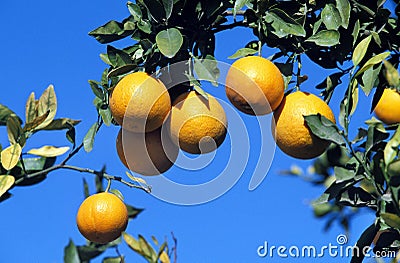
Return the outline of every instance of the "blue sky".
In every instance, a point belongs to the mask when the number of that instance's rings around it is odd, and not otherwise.
[[[118,183],[113,183],[113,188],[119,189],[124,195],[127,203],[146,210],[126,228],[128,233],[136,236],[140,233],[148,239],[154,234],[160,241],[166,236],[171,242],[171,230],[178,239],[178,262],[309,262],[310,259],[259,258],[256,249],[266,241],[273,246],[311,245],[321,247],[330,243],[336,244],[336,237],[344,231],[335,224],[329,232],[323,232],[324,221],[315,219],[309,205],[309,201],[319,196],[324,190],[295,178],[282,176],[277,173],[295,163],[306,170],[311,162],[296,160],[277,150],[267,176],[255,191],[248,191],[249,182],[258,160],[260,136],[257,120],[253,117],[239,113],[245,124],[252,147],[246,169],[232,189],[214,201],[194,206],[183,206],[167,203],[138,190],[130,189]],[[128,15],[125,1],[70,1],[66,2],[42,0],[33,2],[25,0],[16,1],[4,0],[0,2],[2,62],[0,74],[3,83],[0,103],[6,105],[23,117],[27,96],[33,91],[39,96],[50,83],[54,85],[58,100],[57,116],[83,120],[77,127],[77,141],[81,140],[96,118],[96,112],[92,102],[94,98],[87,81],[91,79],[98,79],[106,65],[100,60],[99,55],[106,49],[86,33],[112,19],[121,20]],[[62,170],[50,174],[45,181],[35,186],[14,188],[12,198],[0,204],[2,236],[0,240],[1,253],[0,262],[63,262],[63,250],[70,237],[77,245],[85,243],[76,226],[75,219],[77,210],[83,199],[82,177],[90,183],[90,191],[94,193],[93,175]],[[94,149],[88,154],[82,151],[73,158],[70,163],[77,166],[99,169],[105,164],[110,174],[125,175],[125,169],[118,159],[115,149],[115,140],[119,127],[102,127],[96,139]],[[230,151],[231,142],[227,141],[221,147],[210,165],[198,171],[189,171],[175,167],[168,171],[166,175],[169,179],[189,184],[208,181],[220,173]],[[226,58],[253,38],[250,30],[237,29],[217,34],[216,58],[221,61],[233,63]],[[31,137],[26,149],[48,145],[63,146],[68,145],[63,132],[43,132]],[[309,75],[309,80],[301,86],[303,90],[318,93],[314,86],[325,78],[325,70],[305,62],[303,72]],[[349,244],[354,244],[364,228],[371,224],[374,218],[373,213],[363,212],[352,221]],[[354,119],[354,130],[362,121],[370,118],[369,110],[371,97],[367,98],[360,93],[360,105]],[[145,262],[122,243],[120,250],[126,257],[127,262]],[[204,90],[227,102],[224,89],[205,85]],[[330,105],[336,115],[339,110],[339,99],[346,86],[342,86],[332,100]],[[7,145],[6,130],[2,126],[0,140],[2,146]],[[338,258],[312,259],[322,262],[337,262]],[[263,56],[271,55],[270,51],[264,49]],[[266,124],[264,132],[268,133],[270,127]],[[270,123],[267,115],[263,123]],[[264,147],[276,147],[272,144]],[[116,255],[113,251],[107,255]],[[101,262],[100,258],[92,262]]]

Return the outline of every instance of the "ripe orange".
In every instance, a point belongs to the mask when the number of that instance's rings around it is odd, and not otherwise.
[[[272,121],[272,131],[278,147],[285,153],[295,158],[304,159],[309,159],[317,157],[326,150],[330,143],[313,135],[307,126],[303,116],[305,116],[319,113],[333,122],[335,122],[335,117],[329,106],[322,100],[315,95],[305,92],[297,91],[286,96],[280,105],[274,113],[274,118]]]
[[[116,142],[117,153],[122,163],[129,169],[137,173],[144,175],[157,175],[165,172],[172,166],[176,159],[180,148],[173,144],[169,136],[168,132],[161,132],[162,127],[154,131],[146,133],[135,133],[120,129]]]
[[[125,229],[126,229],[128,221],[128,212],[126,207],[122,200],[115,195],[107,192],[103,192],[90,196],[84,200],[79,208],[76,219],[78,228],[80,232],[84,237],[93,242],[103,244],[110,242],[118,238]]]
[[[400,94],[395,90],[386,88],[383,93],[381,97],[374,110],[375,113],[378,118],[379,119],[386,124],[390,125],[391,124],[399,123],[400,121]]]
[[[119,81],[113,90],[109,99],[109,106],[113,117],[117,123],[123,126],[123,128],[134,132],[152,131],[160,127],[166,118],[171,108],[171,103],[169,95],[166,88],[162,82],[150,76],[144,72],[136,72],[127,75]]]
[[[275,110],[278,107],[282,100],[284,95],[284,81],[280,71],[272,62],[264,58],[257,56],[247,56],[239,59],[233,63],[227,74],[226,81],[226,93],[229,100],[236,108],[245,113],[253,115],[263,115],[268,114]]]
[[[227,128],[227,119],[224,110],[218,101],[212,96],[208,94],[208,101],[203,97],[194,91],[180,94],[173,103],[171,113],[167,122],[173,142],[186,152],[195,154],[211,152],[221,145],[226,136]]]

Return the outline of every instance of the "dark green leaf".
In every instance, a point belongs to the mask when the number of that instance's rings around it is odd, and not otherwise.
[[[103,44],[109,43],[126,37],[133,33],[133,30],[125,31],[124,26],[124,24],[116,21],[111,21],[107,22],[105,25],[101,26],[94,30],[89,33],[90,36],[95,37],[96,40]]]
[[[347,29],[349,24],[351,9],[351,8],[350,4],[348,0],[336,0],[336,6],[341,17],[342,24],[343,28]]]
[[[130,205],[126,205],[126,206],[128,210],[128,217],[131,219],[133,219],[137,217],[144,209],[137,208]]]
[[[42,157],[36,157],[34,158],[24,158],[23,160],[25,169],[29,173],[29,177],[24,177],[23,170],[21,162],[19,162],[15,168],[10,172],[13,172],[14,174],[14,170],[18,170],[20,171],[16,177],[17,182],[18,181],[17,185],[20,186],[28,186],[36,184],[43,181],[46,177],[47,173],[42,173],[35,176],[31,176],[31,174],[38,172],[40,172],[49,167],[53,166],[56,160],[55,156],[50,158]]]
[[[337,30],[342,23],[341,17],[339,12],[337,8],[332,4],[327,4],[324,8],[321,13],[321,18],[323,22],[328,30]]]
[[[339,32],[335,30],[321,30],[321,31],[305,40],[309,42],[313,42],[317,45],[322,46],[333,46],[339,44],[339,40],[340,36]]]
[[[376,199],[369,193],[367,192],[363,189],[359,187],[352,187],[341,193],[341,194],[336,203],[343,206],[360,207],[376,207],[377,203]]]
[[[249,55],[253,55],[253,54],[257,53],[257,50],[256,50],[249,48],[242,48],[238,50],[234,53],[234,54],[228,57],[228,59],[234,59],[247,56]]]
[[[89,197],[90,193],[89,195],[89,186],[86,180],[85,179],[84,177],[83,180],[84,199],[85,198]]]
[[[90,152],[93,148],[94,140],[96,134],[99,126],[98,127],[98,123],[97,122],[93,124],[85,136],[83,142],[84,148],[86,152]]]
[[[142,20],[142,13],[140,7],[136,4],[133,3],[129,1],[127,3],[128,9],[130,13],[133,17],[136,22],[138,22]]]
[[[97,82],[92,80],[90,80],[88,81],[92,90],[94,95],[101,99],[105,98],[104,97],[104,90],[100,88]]]
[[[138,69],[138,66],[135,64],[127,64],[113,69],[110,71],[109,72],[107,76],[108,78],[120,76],[126,74],[130,72]]]
[[[35,100],[35,95],[33,91],[28,98],[25,109],[25,119],[26,123],[32,122],[37,116],[37,106],[38,102],[39,101]]]
[[[68,244],[64,249],[64,263],[81,263],[79,257],[77,249],[75,245],[71,239]]]
[[[120,257],[105,257],[102,261],[102,263],[121,263],[125,262],[124,259],[124,257],[122,256]]]
[[[183,39],[182,35],[178,29],[174,28],[170,28],[159,32],[156,36],[156,42],[159,49],[162,54],[167,57],[170,58],[174,57],[181,47],[183,43]]]
[[[354,251],[363,251],[366,247],[370,247],[379,229],[379,225],[374,223],[371,225],[366,229],[364,231],[357,242],[355,248],[354,246]],[[365,253],[354,253],[350,263],[361,263],[365,257]]]
[[[16,117],[12,116],[10,116],[7,121],[7,131],[8,137],[10,144],[12,144],[19,143],[23,148],[24,146],[26,141],[25,134],[18,119]]]
[[[138,1],[141,2],[147,8],[148,12],[155,22],[161,22],[164,18],[165,20],[166,16],[165,11],[163,6],[159,0],[142,0]]]
[[[165,14],[165,18],[168,20],[170,17],[172,13],[174,1],[172,0],[162,0],[162,1],[164,8]]]
[[[339,183],[350,180],[354,178],[356,174],[356,172],[355,170],[343,167],[339,167],[337,166],[335,167],[334,168],[334,173],[336,178],[336,182]]]
[[[365,148],[366,153],[367,153],[373,149],[373,147],[377,145],[388,138],[389,137],[389,133],[385,131],[382,131],[379,126],[376,126],[372,125],[368,127],[368,134],[366,143]]]
[[[220,75],[220,71],[218,68],[218,63],[213,56],[209,55],[207,55],[205,59],[202,59],[194,58],[194,69],[199,80],[206,80],[211,82],[213,86],[218,86],[218,79]]]
[[[399,126],[393,136],[386,145],[384,149],[384,160],[386,165],[389,165],[398,155],[398,149],[400,145],[400,126]]]
[[[329,102],[333,94],[334,90],[338,85],[342,83],[341,78],[344,74],[343,72],[338,72],[330,75],[322,82],[317,85],[316,88],[319,89],[323,89],[325,90],[321,93],[324,97],[324,101]]]
[[[8,117],[11,116],[17,117],[17,118],[22,125],[22,120],[12,111],[7,107],[1,104],[0,105],[0,126],[2,125],[6,125]]]
[[[315,217],[321,217],[326,215],[332,211],[333,207],[330,203],[313,203],[312,205]]]
[[[150,34],[152,31],[152,26],[150,22],[146,20],[141,20],[143,21],[140,21],[137,25],[140,30],[145,33]]]
[[[265,14],[264,18],[267,23],[273,23],[271,24],[274,30],[274,31],[271,32],[273,33],[279,37],[284,37],[290,35],[292,35],[304,37],[306,34],[305,30],[302,25],[301,25],[288,15],[282,10],[274,8],[270,10]]]
[[[73,148],[75,148],[75,144],[76,134],[75,129],[76,128],[72,127],[66,132],[66,137],[68,141],[69,141],[73,144]]]
[[[373,36],[370,35],[365,38],[358,44],[354,50],[352,57],[352,59],[354,67],[356,67],[361,61],[364,57],[367,51],[369,45]]]
[[[336,125],[325,117],[320,114],[318,114],[314,115],[304,116],[307,125],[313,134],[319,138],[325,140],[327,140],[339,145],[345,145],[345,142],[343,138],[340,134],[338,129]]]
[[[99,246],[86,245],[84,246],[77,246],[77,249],[79,257],[82,263],[87,262],[103,253],[107,248],[107,245]]]
[[[400,217],[398,215],[390,213],[381,213],[380,216],[385,222],[388,225],[394,228],[399,229],[400,229]]]
[[[363,128],[358,128],[358,132],[356,137],[355,138],[352,142],[354,144],[366,138],[368,133],[367,130],[366,130]]]
[[[114,68],[120,67],[128,64],[132,64],[132,60],[130,56],[125,51],[112,47],[114,46],[108,45],[107,48],[107,55],[109,60],[111,64]]]
[[[366,96],[368,96],[373,88],[376,86],[378,80],[378,76],[381,70],[382,66],[383,65],[379,65],[377,68],[371,67],[364,72],[362,76],[363,85],[361,85],[361,87]]]

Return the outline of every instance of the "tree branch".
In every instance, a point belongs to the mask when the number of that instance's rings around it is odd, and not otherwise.
[[[214,34],[225,30],[232,29],[239,26],[245,27],[248,25],[243,21],[237,21],[235,22],[230,24],[224,25],[220,25],[213,30],[211,30],[211,33]]]

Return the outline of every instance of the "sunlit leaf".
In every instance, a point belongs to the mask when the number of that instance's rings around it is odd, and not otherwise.
[[[360,24],[359,20],[357,20],[354,26],[352,34],[353,38],[353,46],[354,46],[358,38],[360,28]]]
[[[357,72],[355,75],[355,77],[356,77],[363,73],[371,67],[379,63],[380,63],[390,55],[390,52],[386,52],[376,55],[368,60]]]
[[[97,132],[98,128],[99,127],[97,122],[93,124],[86,134],[83,140],[84,148],[86,152],[89,152],[93,149],[94,139]]]
[[[9,175],[0,175],[0,198],[5,193],[14,185],[15,179],[13,176]]]
[[[183,43],[183,39],[182,35],[178,29],[174,28],[170,28],[159,32],[156,36],[156,42],[159,49],[162,54],[167,57],[170,58],[174,57],[181,47]]]
[[[26,123],[32,122],[37,116],[37,107],[38,101],[36,101],[34,92],[32,92],[28,98],[25,108],[25,119]]]
[[[385,222],[385,223],[394,228],[399,229],[400,229],[400,217],[398,215],[390,213],[381,213],[380,216]]]
[[[135,4],[131,2],[129,0],[127,4],[128,8],[128,9],[131,15],[133,16],[134,20],[138,22],[141,21],[142,17],[142,13],[140,7],[136,4]]]
[[[156,261],[157,257],[156,251],[154,249],[147,241],[143,236],[139,234],[139,245],[141,249],[141,250],[146,257],[147,258],[153,260],[151,261]]]
[[[205,59],[202,59],[194,58],[194,69],[198,79],[201,80],[206,80],[210,82],[214,86],[218,86],[218,79],[220,75],[220,71],[218,67],[218,63],[213,56],[209,55],[207,55]]]
[[[163,5],[165,13],[165,18],[168,20],[170,17],[172,13],[173,8],[174,0],[162,0]]]
[[[379,82],[378,76],[381,70],[382,66],[383,65],[379,65],[377,68],[371,67],[364,72],[362,76],[363,85],[361,85],[361,87],[366,96],[368,96],[377,83],[378,80]]]
[[[45,114],[38,116],[33,120],[31,122],[27,122],[24,127],[24,131],[33,131],[38,128],[38,126],[42,124],[48,117],[50,113],[50,110],[48,110]],[[48,126],[46,126],[41,129],[44,129]]]
[[[165,251],[163,251],[160,256],[159,259],[161,262],[162,263],[170,263],[170,259],[168,255]]]
[[[323,22],[328,30],[337,30],[342,23],[341,17],[339,12],[337,8],[332,4],[326,4],[321,13],[321,18]]]
[[[306,34],[305,30],[302,25],[301,25],[288,15],[282,10],[274,8],[270,10],[265,14],[264,18],[267,23],[271,23],[271,24],[274,29],[273,33],[279,37],[284,37],[290,35],[292,35],[304,37]]]
[[[17,118],[22,125],[22,120],[11,110],[7,107],[1,104],[0,105],[0,126],[2,125],[6,125],[8,117],[11,116],[13,116]]]
[[[112,122],[112,115],[109,107],[108,107],[105,109],[100,108],[98,111],[103,121],[103,122],[106,126],[110,126]]]
[[[354,67],[356,67],[361,61],[364,57],[367,51],[369,45],[373,36],[370,35],[365,38],[355,47],[352,57],[352,59]]]
[[[7,170],[9,170],[16,166],[18,162],[22,152],[22,150],[21,146],[17,143],[12,145],[2,150],[1,155],[1,163],[3,167]]]
[[[58,118],[60,119],[55,119],[48,125],[42,130],[61,130],[70,129],[72,128],[81,122],[81,120],[76,120],[68,118]]]
[[[257,50],[256,50],[249,48],[242,48],[238,50],[234,53],[234,54],[228,57],[228,59],[234,59],[247,56],[249,55],[253,55],[253,54],[257,53]]]
[[[350,99],[351,104],[350,105],[350,109],[349,116],[353,115],[357,107],[359,99],[359,93],[358,82],[355,78],[352,83],[351,100]]]
[[[30,154],[45,157],[54,157],[62,155],[67,152],[70,148],[68,147],[63,147],[47,146],[49,145],[38,148],[34,148],[28,151],[27,153]]]
[[[124,232],[123,235],[122,234],[124,240],[130,248],[136,252],[141,255],[144,255],[140,246],[138,240],[137,240],[132,236]]]
[[[50,85],[43,93],[39,99],[38,108],[38,116],[41,116],[45,114],[49,111],[49,113],[46,119],[40,124],[36,127],[36,129],[40,129],[46,127],[54,118],[56,114],[57,108],[57,103],[56,94],[55,94],[53,85]]]
[[[336,182],[339,183],[353,179],[355,177],[356,173],[355,172],[357,171],[343,167],[336,166],[335,168],[334,166],[334,173],[336,178]]]
[[[347,29],[349,24],[351,10],[351,6],[349,1],[347,0],[336,0],[336,6],[338,10],[341,17],[342,24],[343,28]]]
[[[400,145],[400,126],[399,126],[393,136],[386,145],[384,149],[384,160],[386,165],[388,165],[395,159],[398,154],[398,149]]]
[[[121,263],[125,262],[124,259],[124,257],[122,256],[118,257],[107,257],[103,258],[102,263]]]
[[[235,1],[233,9],[233,17],[236,17],[237,12],[243,8],[248,2],[251,2],[248,0],[235,0]]]
[[[385,60],[383,62],[386,69],[385,76],[388,83],[391,87],[399,87],[400,85],[400,78],[399,73],[397,70],[389,61]]]
[[[133,175],[128,172],[126,172],[126,174],[130,179],[131,180],[138,183],[147,185],[147,182],[142,178],[133,176]]]
[[[313,42],[316,44],[320,46],[333,46],[339,44],[339,40],[340,36],[339,32],[335,30],[321,30],[321,31],[305,40],[309,42]]]
[[[68,244],[64,249],[64,263],[81,263],[77,249],[75,245],[71,239]]]

